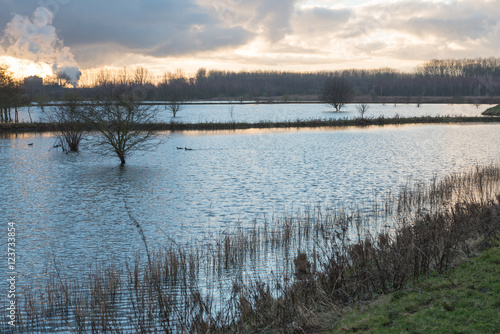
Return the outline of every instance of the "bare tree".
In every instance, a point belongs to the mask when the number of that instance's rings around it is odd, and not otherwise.
[[[356,105],[356,109],[360,115],[360,118],[363,119],[365,114],[368,110],[369,108],[368,104],[358,104],[360,105]]]
[[[322,100],[327,103],[331,105],[335,108],[336,112],[339,112],[344,105],[350,101],[353,95],[352,89],[350,84],[345,78],[341,77],[334,77],[328,79],[324,84],[321,96]]]
[[[47,121],[55,124],[56,128],[55,134],[57,139],[57,146],[62,148],[63,151],[78,152],[80,143],[83,137],[85,131],[86,125],[82,118],[84,112],[84,108],[82,104],[82,98],[80,95],[73,93],[69,93],[62,99],[61,104],[54,108],[48,109],[45,115]]]
[[[152,130],[152,126],[156,121],[157,110],[151,106],[140,104],[131,92],[126,91],[113,94],[114,98],[108,100],[100,103],[93,103],[88,106],[83,116],[84,120],[100,133],[100,136],[94,140],[92,145],[100,152],[105,154],[107,153],[116,154],[120,160],[122,165],[126,164],[126,159],[133,151],[140,150],[148,150],[153,148],[160,143],[156,138],[156,132]]]
[[[106,87],[111,85],[114,83],[111,70],[104,68],[103,67],[96,75],[94,81],[94,86],[102,87]]]
[[[179,94],[170,94],[169,98],[168,96],[168,101],[165,102],[165,106],[166,110],[168,108],[172,113],[173,117],[176,117],[177,113],[181,110],[182,104],[182,99],[181,99]]]
[[[143,86],[149,82],[149,70],[143,67],[138,67],[135,69],[134,78],[134,83],[139,86]]]

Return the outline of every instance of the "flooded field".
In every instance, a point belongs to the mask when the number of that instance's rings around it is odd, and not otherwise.
[[[216,104],[212,103],[202,104],[188,104],[180,105],[180,110],[174,119],[170,110],[163,105],[154,106],[158,111],[158,119],[162,122],[168,122],[172,121],[184,123],[227,122],[236,122],[255,123],[263,121],[274,122],[319,119],[352,119],[360,116],[355,104],[349,104],[344,107],[341,112],[334,112],[333,107],[325,104],[296,103],[290,104],[260,104],[228,103]],[[402,117],[435,116],[480,116],[480,114],[491,105],[453,104],[369,104],[364,117],[393,117],[398,115]],[[19,122],[43,121],[46,115],[37,106],[29,108],[20,108]],[[45,107],[49,109],[55,107]]]

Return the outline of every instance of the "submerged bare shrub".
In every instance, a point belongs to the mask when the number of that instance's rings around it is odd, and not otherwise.
[[[90,103],[86,108],[82,118],[86,122],[99,132],[100,136],[95,139],[92,144],[100,153],[108,153],[115,154],[120,160],[123,166],[126,162],[126,158],[133,152],[139,150],[150,150],[158,145],[157,132],[152,128],[156,122],[157,110],[151,106],[140,103],[132,92],[128,91],[119,91],[114,93],[110,99],[103,102]]]
[[[55,135],[57,139],[55,147],[61,147],[63,151],[78,152],[84,133],[87,127],[82,117],[84,109],[82,97],[77,94],[70,93],[65,95],[61,103],[55,107],[46,110],[44,116],[47,122],[54,124],[56,128]]]

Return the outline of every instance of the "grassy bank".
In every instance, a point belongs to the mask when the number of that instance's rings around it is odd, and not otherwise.
[[[458,267],[440,275],[435,275],[420,282],[410,284],[401,290],[379,298],[367,306],[363,306],[346,312],[335,327],[330,333],[434,333],[438,332],[457,333],[500,333],[500,245],[497,241],[493,247],[482,251],[479,256],[468,259]]]
[[[451,175],[443,179],[406,187],[397,193],[388,192],[368,210],[350,212],[340,208],[312,209],[293,216],[275,217],[261,225],[243,229],[239,228],[219,234],[211,241],[191,248],[166,240],[162,249],[147,251],[147,256],[123,265],[110,261],[105,265],[97,265],[79,279],[66,278],[60,270],[48,273],[47,279],[36,282],[28,289],[19,289],[18,310],[19,320],[18,332],[56,333],[58,329],[81,333],[297,333],[331,330],[342,325],[343,316],[383,295],[399,299],[418,288],[417,283],[427,277],[442,277],[460,261],[473,255],[500,232],[500,166],[478,167],[466,174]],[[270,275],[263,278],[243,276],[252,263],[269,263],[271,256],[280,261]],[[435,297],[437,303],[446,309],[458,310],[460,300],[450,298],[442,301]],[[475,304],[473,290],[489,292],[479,282],[463,302],[467,305]],[[137,239],[141,240],[141,221],[130,216],[138,231]],[[359,329],[366,329],[366,320],[359,319]]]
[[[389,118],[383,117],[329,120],[323,119],[303,120],[276,122],[238,123],[234,122],[192,123],[181,123],[175,122],[150,124],[143,130],[171,131],[190,131],[194,130],[205,131],[230,130],[255,129],[284,128],[346,127],[355,126],[371,126],[415,124],[436,124],[459,123],[500,123],[500,118],[491,116],[468,117],[462,116],[425,116],[421,117],[393,117]],[[57,124],[53,123],[0,123],[0,132],[51,132],[57,130]],[[93,130],[90,127],[86,130]]]
[[[500,105],[499,105],[489,108],[482,113],[482,115],[489,116],[500,116]]]

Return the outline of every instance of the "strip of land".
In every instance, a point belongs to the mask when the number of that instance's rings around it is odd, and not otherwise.
[[[500,105],[498,105],[493,107],[492,107],[483,112],[483,115],[490,116],[500,116]]]
[[[325,119],[303,120],[288,121],[278,122],[264,121],[254,123],[238,122],[217,122],[195,123],[183,123],[173,121],[169,123],[155,123],[142,126],[138,125],[138,129],[161,131],[206,131],[229,130],[256,129],[285,128],[293,128],[346,127],[357,126],[361,127],[370,126],[396,125],[413,124],[442,124],[465,123],[500,123],[500,117],[494,116],[479,116],[475,117],[459,116],[434,116],[412,117],[397,117],[387,118],[382,116],[374,118],[338,119]],[[57,123],[0,123],[0,131],[5,132],[50,132],[55,131],[59,128]],[[87,130],[93,130],[90,126]]]

